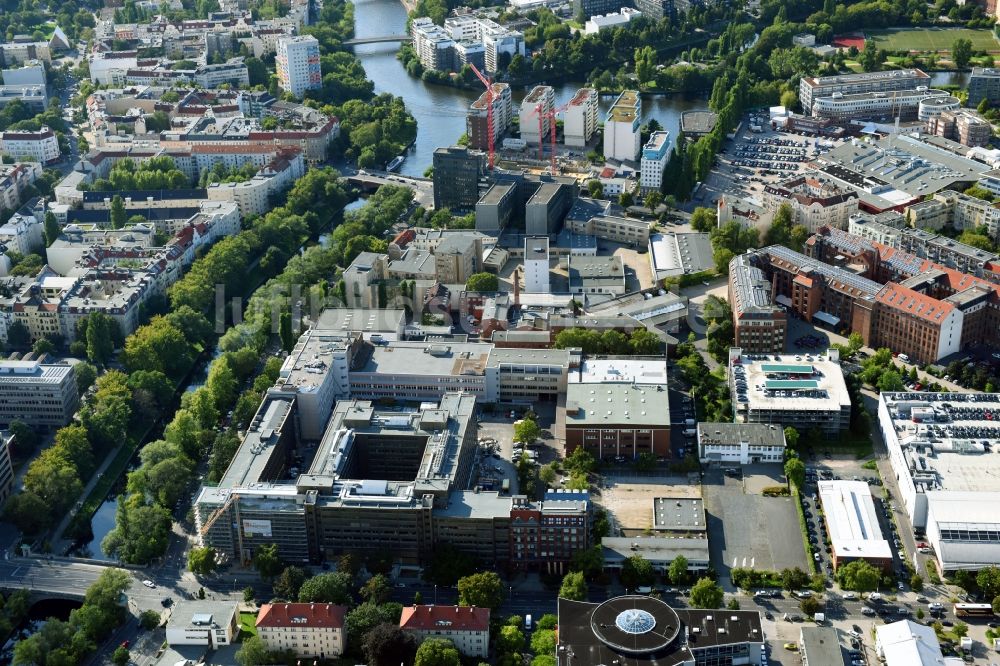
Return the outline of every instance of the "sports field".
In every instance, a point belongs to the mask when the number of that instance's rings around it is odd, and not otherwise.
[[[971,40],[973,51],[1000,52],[1000,44],[989,29],[976,30],[964,28],[900,28],[866,32],[866,37],[875,41],[879,47],[890,51],[949,52],[955,39],[962,38]]]

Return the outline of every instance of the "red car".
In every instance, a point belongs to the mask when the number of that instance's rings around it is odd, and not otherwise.
[[[918,542],[917,544],[917,548],[924,548],[928,547],[927,543],[923,542]]]
[[[124,640],[120,645],[120,647],[127,649],[128,649],[130,645],[130,641],[128,640]]]

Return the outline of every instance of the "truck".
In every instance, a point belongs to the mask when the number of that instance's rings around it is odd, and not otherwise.
[[[816,624],[823,624],[825,621],[825,614],[821,612],[814,613],[813,619]]]
[[[966,636],[962,636],[960,642],[960,647],[963,652],[971,652],[973,648],[973,638]]]

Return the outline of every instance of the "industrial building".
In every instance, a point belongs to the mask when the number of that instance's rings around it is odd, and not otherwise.
[[[787,325],[787,315],[784,308],[773,302],[771,296],[771,283],[762,270],[753,264],[747,254],[733,257],[729,265],[728,301],[732,312],[734,328],[734,344],[748,353],[784,353],[785,343]]]
[[[1000,562],[1000,520],[995,509],[1000,505],[1000,467],[993,449],[1000,435],[995,417],[1000,413],[1000,393],[882,393],[879,399],[878,424],[888,450],[890,463],[897,479],[903,505],[915,529],[924,531],[940,571],[976,570]]]
[[[835,569],[851,561],[862,560],[886,572],[892,568],[892,547],[882,534],[868,483],[863,481],[836,480],[818,482],[818,496],[826,521],[826,527],[832,548],[832,561]]]
[[[829,435],[834,435],[849,426],[851,405],[837,350],[832,350],[816,355],[785,355],[779,356],[744,354],[737,348],[732,348],[729,355],[730,387],[736,423],[763,423],[794,427],[803,433],[815,428]]]
[[[737,464],[742,465],[764,463],[783,463],[786,444],[784,429],[778,425],[759,423],[718,423],[702,422],[697,424],[697,443],[699,460],[704,464]]]

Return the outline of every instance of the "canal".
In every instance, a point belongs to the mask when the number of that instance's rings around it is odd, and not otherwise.
[[[421,176],[432,163],[433,151],[439,147],[453,145],[465,131],[465,117],[468,106],[478,96],[477,92],[429,84],[410,76],[396,58],[398,44],[371,44],[354,47],[377,93],[389,92],[403,98],[407,108],[417,121],[417,140],[399,171],[405,175]],[[355,36],[359,38],[406,33],[406,10],[398,0],[355,0]],[[676,94],[643,98],[643,120],[655,119],[676,138],[681,114],[685,111],[707,108],[707,97]],[[582,83],[564,83],[555,86],[556,104],[560,105],[570,100]],[[528,90],[515,88],[513,95],[515,105],[519,105]],[[605,96],[600,99],[601,116],[613,101],[613,97]]]

